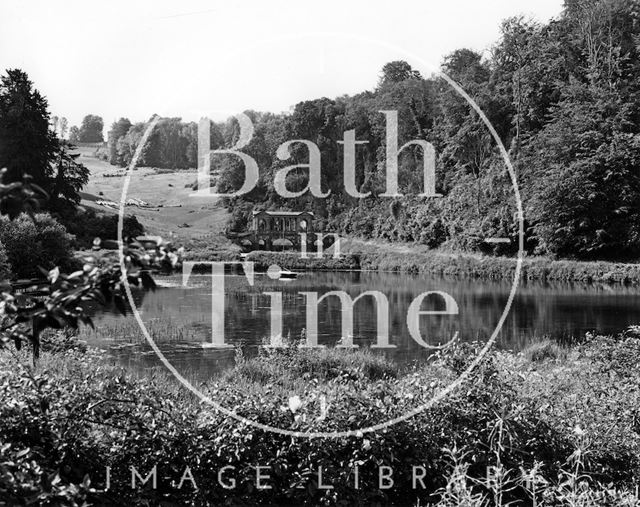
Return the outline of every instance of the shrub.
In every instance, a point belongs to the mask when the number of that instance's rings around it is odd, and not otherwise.
[[[264,384],[268,383],[286,385],[291,388],[300,382],[301,378],[307,380],[312,378],[322,382],[339,378],[343,379],[348,378],[352,379],[373,380],[396,378],[399,372],[397,365],[383,356],[374,354],[366,350],[348,351],[334,348],[319,350],[314,349],[304,350],[298,350],[295,343],[288,347],[269,349],[262,349],[258,357],[247,360],[236,361],[236,367],[224,375],[225,380],[231,382],[250,382]]]
[[[303,258],[299,252],[282,252],[260,251],[252,251],[247,255],[246,260],[254,262],[257,270],[265,270],[270,266],[275,264],[283,268],[295,270],[351,270],[359,268],[359,261],[358,257],[352,254],[342,254],[339,258],[335,258],[330,254],[326,254],[321,258],[317,258],[314,252],[308,253],[307,258]]]
[[[230,231],[243,231],[247,230],[251,222],[252,218],[253,205],[250,203],[243,203],[233,206],[233,210],[229,219],[228,226]]]
[[[216,504],[339,505],[460,505],[464,499],[503,505],[510,503],[565,505],[571,497],[574,505],[615,505],[633,498],[631,491],[640,470],[640,442],[633,425],[639,395],[637,367],[622,382],[601,369],[600,361],[612,348],[634,354],[640,339],[613,342],[606,339],[582,345],[581,354],[565,367],[539,365],[535,370],[521,357],[494,351],[474,372],[467,382],[432,408],[380,432],[337,439],[296,439],[255,429],[202,406],[161,373],[140,378],[106,362],[94,351],[67,350],[64,354],[43,354],[40,373],[20,368],[7,353],[0,353],[0,412],[0,496],[13,505],[29,500],[44,504],[159,504],[202,505]],[[295,431],[358,428],[396,416],[425,401],[451,381],[476,345],[445,351],[430,364],[400,376],[363,352],[301,351],[291,347],[255,359],[241,360],[239,369],[205,387],[219,403],[255,421]],[[158,489],[147,486],[131,489],[131,465],[144,476],[156,466]],[[297,377],[301,401],[293,405],[284,390],[276,389],[281,379],[278,370],[286,372],[286,383]],[[379,465],[393,467],[394,487],[386,491],[378,487]],[[268,465],[271,489],[255,488],[255,465]],[[219,485],[217,472],[230,464],[237,487],[226,491]],[[412,488],[411,465],[425,466],[424,487]],[[326,395],[331,417],[318,418],[318,396]],[[180,490],[176,485],[188,465],[199,489],[187,481]],[[317,468],[322,467],[324,483],[335,487],[328,490],[318,489]],[[103,491],[106,465],[111,467],[111,490]],[[353,488],[353,464],[359,467],[360,489]],[[361,368],[367,361],[373,368]]]
[[[367,270],[419,273],[487,279],[513,279],[516,267],[516,259],[512,257],[496,257],[483,255],[420,250],[417,246],[411,253],[401,246],[387,243],[347,240],[342,243],[342,250],[345,254],[350,253],[360,255],[360,268]],[[521,278],[525,280],[548,280],[607,283],[640,284],[640,264],[635,263],[589,262],[526,257],[523,259]]]
[[[540,362],[549,359],[555,360],[560,359],[566,359],[567,355],[566,349],[560,346],[555,342],[545,338],[544,340],[531,344],[524,349],[522,353],[530,362]]]
[[[48,329],[41,334],[41,350],[53,353],[63,353],[72,350],[82,352],[86,352],[87,348],[87,343],[77,338],[77,330],[69,329],[60,330]]]
[[[28,278],[42,276],[39,267],[49,270],[57,266],[67,270],[73,268],[72,251],[71,247],[73,238],[54,218],[47,214],[36,214],[34,219],[23,213],[18,218],[11,220],[4,216],[0,217],[0,242],[4,245],[13,275],[18,278]]]
[[[7,254],[4,246],[0,241],[0,280],[8,280],[11,276],[11,265]]]
[[[62,218],[62,222],[66,228],[68,232],[75,236],[75,246],[79,248],[91,248],[94,238],[98,237],[103,240],[117,240],[118,215],[114,214],[101,214],[92,209],[88,209],[83,212],[75,211],[69,216]],[[123,238],[129,237],[134,238],[144,233],[144,228],[135,215],[125,215],[123,222]]]

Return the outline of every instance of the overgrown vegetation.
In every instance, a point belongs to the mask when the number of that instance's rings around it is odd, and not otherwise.
[[[424,247],[418,247],[409,244],[389,243],[349,239],[341,241],[341,251],[357,260],[358,269],[419,274],[426,274],[484,279],[513,279],[516,267],[516,259],[511,257],[444,251],[431,251]],[[640,284],[640,265],[636,263],[620,263],[601,261],[556,260],[548,257],[524,256],[522,264],[521,279],[528,280],[598,283]]]
[[[75,212],[70,216],[61,217],[68,232],[74,236],[74,247],[79,249],[86,248],[90,248],[95,238],[99,238],[102,240],[118,240],[118,234],[117,230],[119,217],[115,214],[101,214],[90,208],[84,210]],[[126,215],[123,217],[122,238],[136,238],[144,233],[144,228],[135,215]]]
[[[76,161],[78,155],[72,153],[72,146],[66,141],[58,136],[58,132],[54,130],[48,109],[47,100],[33,86],[26,73],[18,69],[8,70],[0,79],[0,168],[6,168],[3,184],[21,182],[25,176],[48,196],[45,207],[50,211],[59,211],[72,209],[80,202],[80,190],[88,182],[89,172],[84,166]],[[5,201],[4,206],[9,203]]]
[[[261,208],[312,210],[320,220],[320,226],[345,235],[421,244],[429,246],[502,255],[514,253],[517,248],[516,204],[510,181],[494,139],[472,107],[440,77],[424,77],[402,60],[386,64],[375,89],[351,96],[310,100],[297,104],[289,116],[247,111],[255,126],[253,141],[243,150],[257,161],[262,172],[254,191],[228,202],[236,225],[244,222],[246,204]],[[640,252],[640,176],[637,170],[640,159],[639,54],[640,14],[634,0],[566,0],[563,14],[546,25],[517,17],[502,22],[501,37],[487,58],[466,48],[446,56],[440,68],[469,94],[490,120],[513,160],[524,208],[527,253],[584,259],[635,259]],[[398,146],[416,138],[428,141],[436,148],[437,189],[443,199],[429,200],[417,196],[423,189],[421,151],[413,145],[400,153],[398,175],[402,200],[379,197],[386,187],[385,110],[398,110]],[[304,191],[308,184],[308,148],[295,143],[286,162],[276,156],[279,145],[294,138],[314,141],[320,151],[322,192],[332,192],[327,198],[314,197],[308,190],[295,199],[283,199],[274,188],[275,175],[286,166],[301,164],[287,175],[287,188],[292,192]],[[354,198],[345,191],[342,149],[338,143],[350,129],[363,144],[356,149],[355,189],[367,198]],[[244,174],[238,157],[217,157],[220,191],[239,189]],[[212,146],[231,147],[239,134],[235,121],[212,128]],[[512,243],[487,246],[486,238],[509,238]]]
[[[0,241],[4,246],[11,268],[12,275],[16,278],[37,278],[42,276],[40,269],[50,270],[57,266],[64,270],[68,270],[78,266],[73,262],[71,249],[73,238],[62,226],[49,215],[41,213],[33,217],[23,214],[11,221],[7,216],[0,217]]]
[[[360,269],[358,256],[349,254],[334,258],[331,254],[326,254],[319,259],[314,252],[310,252],[305,259],[299,253],[289,252],[275,252],[253,251],[247,255],[246,260],[254,262],[257,270],[265,270],[272,265],[277,265],[283,268],[295,270],[347,270]]]
[[[107,363],[102,355],[72,344],[66,352],[44,353],[38,372],[20,365],[26,356],[3,351],[0,357],[1,418],[0,493],[10,504],[30,500],[45,503],[127,503],[135,505],[163,502],[185,504],[222,503],[338,505],[493,505],[516,501],[531,505],[638,505],[634,489],[640,471],[637,409],[640,399],[639,338],[598,338],[576,347],[564,362],[541,358],[533,363],[522,355],[493,352],[465,384],[428,411],[378,432],[337,439],[295,439],[245,426],[200,404],[161,372],[142,378]],[[240,353],[236,368],[204,388],[221,404],[253,420],[291,430],[329,430],[361,427],[388,419],[422,403],[453,379],[477,351],[472,343],[437,355],[431,363],[402,374],[380,356],[345,350],[304,351],[292,347],[267,351],[257,358],[245,360]],[[131,489],[131,465],[144,477],[156,466],[157,489],[139,483]],[[392,468],[394,485],[387,489],[379,487],[379,467]],[[255,465],[271,467],[263,470],[272,489],[257,489]],[[413,466],[424,467],[424,477],[414,490],[411,475]],[[218,481],[218,470],[230,465],[221,475],[224,485],[235,479],[235,487],[225,490]],[[199,489],[188,478],[178,487],[187,465]],[[104,492],[106,467],[110,467],[111,488]],[[354,465],[359,468],[359,489],[354,488]],[[322,483],[334,489],[319,488],[318,467],[322,469]],[[322,418],[322,402],[326,403],[329,416]]]
[[[50,269],[57,265],[64,270],[71,268],[69,248],[88,248],[96,237],[117,240],[117,215],[100,215],[92,210],[83,211],[79,206],[81,189],[88,183],[89,170],[77,161],[79,154],[74,152],[74,146],[64,139],[67,126],[65,118],[50,117],[47,100],[34,87],[25,72],[16,69],[7,71],[0,79],[0,168],[6,168],[3,177],[3,184],[19,183],[26,177],[33,188],[40,192],[39,206],[50,214],[41,216],[32,223],[25,217],[12,224],[6,220],[0,223],[0,234],[12,265],[13,275],[17,277],[33,277],[41,274],[39,268]],[[80,130],[81,140],[102,140],[102,120],[94,115],[87,115]],[[123,235],[134,237],[142,233],[142,227],[135,217],[126,216]],[[22,210],[20,200],[3,199],[1,214],[16,215]],[[64,229],[76,237],[66,234]]]
[[[544,339],[539,341],[538,341],[531,344],[524,349],[522,353],[530,362],[539,362],[547,360],[562,360],[566,359],[568,353],[567,349],[558,344],[552,340],[548,339]]]

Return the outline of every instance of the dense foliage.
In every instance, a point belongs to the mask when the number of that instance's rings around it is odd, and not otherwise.
[[[4,281],[9,279],[12,277],[11,266],[5,247],[0,242],[0,280]]]
[[[89,207],[83,211],[78,210],[71,214],[62,216],[61,220],[68,232],[74,236],[73,246],[77,248],[90,248],[95,238],[99,238],[102,240],[118,240],[118,215],[109,213],[110,214],[99,213]],[[134,215],[127,215],[123,216],[122,238],[135,238],[144,233],[144,228]]]
[[[197,166],[197,126],[194,122],[186,123],[177,118],[165,118],[160,120],[143,148],[138,165],[162,168],[180,169],[193,168]],[[140,140],[147,126],[144,122],[133,124],[126,118],[121,118],[116,122],[114,122],[108,134],[108,149],[107,160],[112,164],[124,167],[130,163]]]
[[[79,155],[70,141],[64,140],[68,125],[66,118],[50,117],[47,101],[33,86],[27,75],[19,70],[8,70],[0,83],[0,168],[7,167],[2,174],[3,183],[17,185],[26,180],[37,193],[34,207],[44,207],[52,216],[38,216],[34,222],[25,216],[13,222],[5,218],[0,220],[0,237],[4,243],[12,269],[12,278],[28,278],[42,275],[40,269],[51,270],[55,265],[65,270],[72,269],[71,247],[89,248],[95,237],[117,240],[117,216],[98,214],[92,210],[85,211],[78,207],[81,189],[88,183],[89,170],[77,161]],[[72,130],[71,138],[75,142],[93,142],[102,140],[102,118],[88,114],[83,121],[81,129]],[[24,196],[0,196],[0,211],[13,218],[22,211]],[[124,222],[124,237],[136,237],[144,231],[135,217],[127,216]]]
[[[503,505],[515,500],[535,505],[634,505],[633,487],[640,471],[637,409],[640,393],[638,373],[638,338],[597,339],[578,348],[566,362],[558,363],[552,353],[534,356],[533,361],[507,353],[493,353],[463,386],[430,410],[380,432],[337,439],[299,439],[268,433],[240,424],[196,402],[162,375],[141,378],[104,363],[101,356],[67,339],[57,345],[50,339],[45,342],[60,352],[43,354],[41,373],[19,367],[19,359],[0,354],[0,392],[5,403],[0,407],[1,462],[0,493],[9,502],[128,504],[137,505],[159,504],[382,505]],[[404,375],[382,358],[359,352],[276,350],[252,360],[237,356],[237,367],[209,388],[213,390],[217,401],[254,420],[293,430],[355,428],[396,415],[421,402],[457,375],[473,354],[473,344],[444,353],[431,364]],[[388,490],[379,486],[380,466],[392,467],[394,484]],[[262,471],[272,489],[256,488],[256,465],[271,467]],[[326,395],[332,417],[319,418],[319,394]],[[425,467],[423,484],[412,485],[411,466]],[[156,485],[140,483],[156,467]],[[218,472],[227,465],[235,468],[222,471],[222,484],[236,483],[231,490],[218,483]],[[132,466],[142,477],[131,488]],[[105,492],[106,466],[110,467],[110,489]],[[359,488],[354,487],[354,465],[359,468]],[[303,388],[300,378],[309,379]]]
[[[103,132],[104,124],[103,120],[100,116],[89,114],[84,117],[81,125],[78,131],[78,141],[85,143],[94,143],[103,142]]]
[[[56,221],[49,214],[38,214],[33,217],[23,214],[13,220],[6,217],[0,217],[0,241],[4,245],[11,267],[14,278],[36,278],[42,275],[40,268],[50,270],[57,266],[63,269],[69,269],[72,265],[71,261],[72,255],[71,249],[73,237]]]
[[[433,252],[424,247],[419,248],[415,247],[408,251],[401,246],[389,244],[381,245],[376,242],[364,242],[356,240],[343,241],[341,249],[345,254],[354,256],[357,260],[357,268],[369,271],[393,272],[475,279],[500,279],[513,280],[517,264],[515,258],[480,255],[463,253]],[[547,257],[533,256],[522,259],[520,280],[552,281],[636,285],[640,284],[640,264],[603,261],[580,261],[565,259],[551,259]],[[287,267],[293,266],[295,261],[279,254],[273,254],[280,266]],[[272,254],[268,253],[251,253],[253,259],[269,259]]]
[[[16,69],[7,71],[0,81],[0,168],[6,168],[5,183],[22,181],[25,176],[29,176],[32,182],[49,195],[45,206],[52,211],[73,208],[80,200],[79,192],[88,181],[89,171],[76,161],[77,155],[71,153],[71,145],[59,137],[53,127],[60,131],[59,127],[52,124],[46,99],[35,89],[25,73]]]

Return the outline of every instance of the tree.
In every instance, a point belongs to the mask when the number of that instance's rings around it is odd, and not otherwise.
[[[33,87],[26,74],[19,70],[10,70],[0,80],[0,213],[9,217],[3,218],[0,227],[9,243],[14,242],[13,255],[15,270],[24,267],[24,255],[40,255],[41,266],[45,269],[60,261],[64,262],[69,250],[71,238],[57,222],[49,217],[33,216],[47,197],[42,188],[33,182],[40,182],[55,189],[61,179],[77,191],[78,168],[82,167],[65,151],[69,146],[60,142],[50,128],[46,100]],[[89,258],[83,269],[66,276],[56,266],[49,271],[44,296],[36,299],[28,297],[23,301],[4,291],[0,295],[3,323],[0,333],[0,348],[12,342],[19,349],[24,341],[32,344],[34,366],[39,356],[41,332],[48,328],[76,328],[82,323],[93,325],[86,305],[92,301],[101,304],[114,304],[121,313],[126,314],[124,283],[125,275],[130,283],[152,289],[156,286],[149,274],[149,263],[140,244],[125,245],[127,264],[123,269],[119,262],[104,266],[94,266]],[[62,154],[62,176],[51,179],[54,163]],[[69,180],[67,171],[70,165],[76,173]],[[0,264],[4,265],[4,256],[0,255]],[[65,190],[61,189],[58,195],[65,195]]]
[[[62,117],[60,120],[59,125],[59,135],[60,139],[64,140],[66,136],[68,128],[68,121],[66,117]]]
[[[117,165],[121,166],[124,165],[122,161],[122,155],[118,150],[118,141],[127,134],[132,125],[130,120],[126,118],[121,118],[112,124],[111,129],[108,134],[108,162],[113,165]]]
[[[388,63],[383,66],[379,82],[379,87],[389,84],[401,82],[408,79],[420,79],[421,77],[420,73],[412,68],[406,61],[398,60],[400,61],[393,61]]]
[[[74,206],[80,203],[80,192],[89,180],[89,170],[83,165],[77,162],[78,153],[72,153],[73,145],[67,141],[61,140],[56,151],[56,158],[54,164],[54,172],[52,175],[52,180],[49,186],[50,207],[58,211],[64,206],[76,208]]]
[[[175,169],[197,168],[197,125],[193,123],[185,123],[179,118],[163,118],[155,126],[140,155],[139,165]],[[133,126],[127,118],[121,118],[116,122],[114,122],[108,135],[109,161],[113,165],[125,166],[129,163],[146,128],[147,123],[137,123]],[[219,135],[215,126],[211,131],[212,139],[211,148],[215,149],[221,145],[221,141],[215,138]]]
[[[565,256],[588,258],[634,255],[640,250],[640,177],[637,169],[640,164],[640,139],[634,118],[638,112],[630,108],[619,108],[618,104],[625,102],[618,93],[604,88],[594,90],[590,83],[568,87],[565,97],[553,111],[550,121],[535,139],[528,144],[528,154],[525,164],[530,168],[531,188],[527,214],[532,221],[540,251]]]
[[[104,125],[103,120],[100,116],[89,114],[84,117],[79,132],[79,142],[94,143],[103,142],[103,129]]]
[[[55,158],[58,147],[58,139],[50,128],[50,117],[47,109],[48,105],[46,100],[33,86],[26,73],[20,70],[7,70],[7,74],[0,79],[0,168],[7,167],[6,182],[21,181],[26,174],[32,177],[34,183],[49,192],[52,172],[51,163]]]
[[[0,167],[7,167],[6,182],[22,181],[26,175],[45,192],[49,195],[48,208],[55,211],[70,204],[77,204],[80,200],[79,192],[88,181],[88,170],[76,161],[77,155],[70,154],[71,145],[57,137],[56,132],[50,128],[50,118],[47,108],[47,101],[33,86],[25,73],[19,70],[9,70],[0,82]],[[55,119],[59,129],[67,121]]]
[[[80,135],[79,130],[77,126],[73,126],[70,128],[69,137],[69,142],[72,144],[77,144],[79,141],[79,137]]]

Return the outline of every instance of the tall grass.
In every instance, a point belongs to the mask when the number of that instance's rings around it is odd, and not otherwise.
[[[298,349],[293,346],[289,347],[269,349],[262,348],[258,357],[247,359],[241,354],[236,354],[236,364],[234,368],[222,374],[223,381],[235,384],[241,383],[246,386],[251,384],[270,385],[277,385],[285,389],[294,389],[300,385],[301,379],[305,382],[312,380],[322,383],[337,379],[349,379],[358,378],[372,381],[388,378],[398,378],[399,367],[394,363],[383,356],[375,354],[367,350],[350,350],[334,348],[318,349]]]
[[[77,337],[91,343],[101,343],[110,342],[116,345],[124,343],[142,344],[147,342],[136,320],[132,319],[106,319],[96,328],[82,327]],[[169,318],[146,320],[145,326],[153,340],[157,343],[187,343],[200,342],[207,337],[206,333]]]
[[[275,264],[283,268],[302,271],[307,270],[354,270],[360,268],[358,256],[350,254],[342,255],[336,259],[331,254],[327,254],[320,258],[315,257],[314,253],[309,253],[307,257],[303,258],[299,252],[279,252],[253,251],[247,255],[246,260],[254,262],[257,270],[265,270],[270,266]]]
[[[344,241],[343,251],[350,253],[359,259],[360,268],[366,270],[432,274],[487,279],[513,278],[516,267],[516,259],[507,257],[493,257],[475,254],[432,251],[423,248],[380,243],[353,241]],[[570,260],[557,260],[539,257],[524,257],[521,276],[523,280],[562,281],[566,282],[640,284],[640,263],[622,263],[599,261],[590,262]]]
[[[547,360],[565,360],[567,357],[567,349],[556,342],[549,339],[544,339],[540,341],[532,343],[523,349],[522,354],[531,362],[541,362]]]

